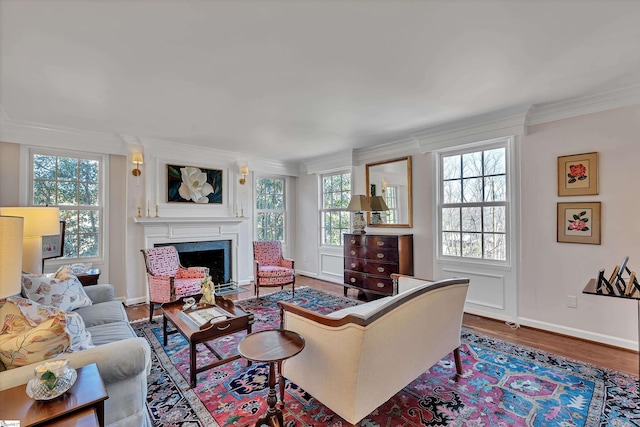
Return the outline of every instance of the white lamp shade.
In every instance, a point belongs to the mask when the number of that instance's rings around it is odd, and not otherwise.
[[[23,233],[24,237],[29,237],[55,235],[60,234],[60,224],[59,209],[54,207],[43,207],[32,206],[28,207],[0,207],[0,215],[7,216],[24,217],[24,229]]]
[[[248,166],[242,166],[240,169],[240,174],[243,175],[248,175],[249,173],[249,171]]]
[[[132,158],[132,163],[137,164],[143,164],[143,156],[141,152],[134,152]]]
[[[13,295],[20,293],[21,289],[22,255],[23,253],[23,229],[24,219],[20,217],[0,216],[0,299],[6,298]]]
[[[367,199],[366,195],[353,195],[348,206],[345,210],[352,212],[371,211],[371,208]]]

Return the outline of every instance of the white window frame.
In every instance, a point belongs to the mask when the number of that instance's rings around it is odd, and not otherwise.
[[[27,205],[31,206],[35,206],[33,202],[34,192],[34,155],[41,155],[63,157],[67,157],[99,161],[99,185],[98,206],[75,206],[75,210],[85,209],[86,210],[95,210],[99,213],[100,223],[98,230],[98,256],[88,257],[80,257],[53,259],[48,261],[55,265],[67,264],[74,261],[80,262],[103,263],[107,252],[106,237],[108,234],[108,217],[107,194],[108,190],[107,175],[106,171],[109,167],[108,155],[60,149],[55,149],[36,147],[28,147],[27,189]]]
[[[512,241],[513,219],[511,212],[515,203],[512,192],[513,173],[512,168],[511,138],[507,137],[494,140],[475,143],[449,150],[445,150],[437,152],[437,178],[438,188],[436,198],[437,236],[436,240],[437,244],[436,256],[438,261],[453,261],[461,263],[492,265],[498,267],[510,267],[512,262]],[[442,211],[444,207],[476,206],[480,207],[499,206],[505,206],[505,260],[495,260],[491,259],[448,255],[443,255],[442,222]],[[505,202],[484,202],[443,204],[444,195],[443,184],[443,158],[455,155],[460,155],[490,150],[498,148],[505,148]],[[480,233],[484,235],[484,229]]]
[[[328,248],[339,248],[344,246],[344,242],[341,237],[339,244],[326,243],[324,238],[325,236],[325,231],[324,214],[328,212],[346,212],[348,216],[348,226],[345,233],[341,233],[343,235],[352,231],[352,221],[351,214],[344,209],[334,208],[324,208],[324,189],[323,182],[325,178],[340,175],[344,175],[349,174],[351,181],[351,187],[349,190],[349,197],[351,197],[353,189],[353,174],[351,170],[342,170],[329,173],[321,174],[319,178],[319,241],[321,246]]]
[[[255,240],[258,240],[258,217],[260,213],[280,213],[283,217],[283,237],[282,244],[286,245],[288,235],[287,230],[288,221],[287,214],[287,179],[282,176],[264,175],[260,175],[255,178],[254,188],[255,212]],[[262,179],[275,180],[281,181],[283,185],[283,198],[282,209],[258,209],[257,205],[258,197],[258,181]]]

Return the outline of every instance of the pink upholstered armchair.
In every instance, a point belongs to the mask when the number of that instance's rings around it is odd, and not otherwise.
[[[199,294],[201,291],[201,281],[209,275],[209,269],[205,267],[194,267],[184,268],[180,263],[178,253],[174,246],[163,246],[159,247],[140,250],[144,257],[146,266],[149,290],[149,303],[150,307],[149,320],[152,321],[154,304],[159,303],[163,303],[175,301],[181,298]]]
[[[253,241],[254,267],[254,281],[256,297],[259,297],[259,286],[271,287],[280,286],[282,290],[285,285],[292,284],[292,296],[295,296],[295,278],[294,261],[291,259],[284,259],[282,254],[281,241]]]

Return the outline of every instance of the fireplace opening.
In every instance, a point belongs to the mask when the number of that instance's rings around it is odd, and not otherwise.
[[[215,284],[226,284],[231,282],[231,240],[224,240],[222,241],[188,242],[155,244],[154,247],[165,246],[173,246],[177,249],[182,266],[187,267],[191,267],[196,266],[209,268],[209,274]]]

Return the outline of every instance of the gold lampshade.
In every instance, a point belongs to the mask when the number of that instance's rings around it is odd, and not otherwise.
[[[31,206],[27,207],[0,207],[0,215],[22,217],[24,218],[24,237],[29,237],[55,235],[59,234],[60,230],[60,224],[59,209],[54,207],[48,207]]]
[[[374,211],[385,211],[389,210],[389,209],[384,200],[382,196],[373,196],[370,198],[370,202],[371,210]]]
[[[22,217],[0,216],[0,300],[16,294],[20,293],[21,287],[21,277],[23,238],[23,230],[24,220]]]
[[[42,272],[42,236],[55,235],[60,234],[60,224],[59,209],[55,207],[51,207],[30,206],[28,207],[0,207],[0,215],[5,216],[24,217],[23,241],[22,250],[22,267],[23,271],[36,274]]]

